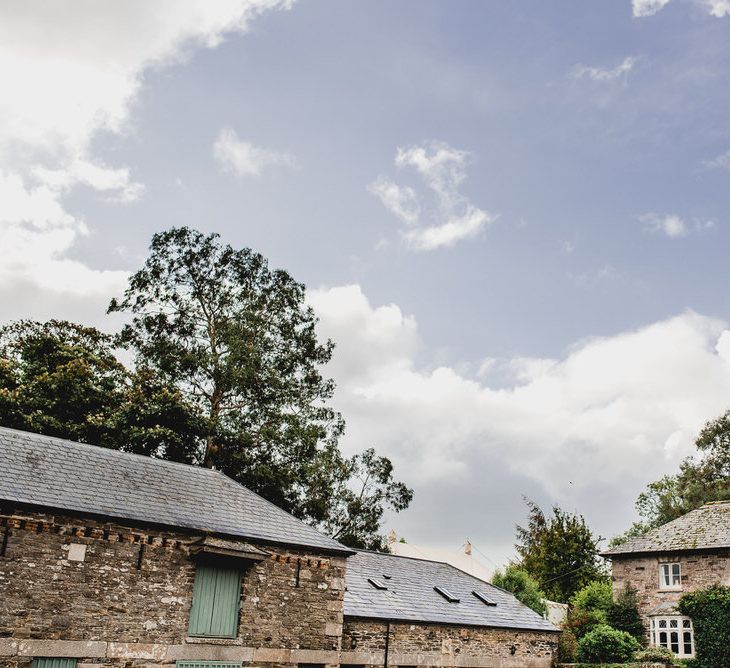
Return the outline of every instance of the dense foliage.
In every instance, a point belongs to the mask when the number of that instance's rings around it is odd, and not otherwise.
[[[182,227],[154,235],[145,266],[131,276],[124,297],[111,303],[108,311],[125,313],[129,322],[116,338],[92,328],[61,321],[42,323],[21,321],[0,329],[0,424],[113,448],[217,468],[288,511],[353,547],[384,548],[385,540],[377,534],[386,508],[399,512],[409,506],[413,491],[394,479],[392,462],[370,450],[345,458],[337,446],[345,421],[330,405],[335,383],[321,372],[331,357],[334,343],[316,338],[317,319],[305,300],[305,288],[284,271],[270,269],[261,254],[220,243],[219,238]],[[128,347],[135,355],[135,367],[129,370],[118,360],[116,346]]]
[[[606,580],[597,580],[589,583],[573,595],[570,601],[570,605],[574,608],[585,610],[599,610],[607,613],[613,604],[613,597],[611,584]]]
[[[578,641],[578,657],[580,662],[599,663],[615,662],[620,663],[629,661],[640,646],[637,640],[631,635],[625,632],[614,629],[607,625],[599,625]]]
[[[694,629],[695,647],[695,668],[730,668],[730,599],[730,588],[718,585],[706,589],[684,594],[680,600],[678,608],[682,614],[691,617]]]
[[[577,661],[578,653],[578,641],[575,635],[570,630],[564,629],[560,634],[558,642],[557,655],[557,659],[558,663],[574,663]]]
[[[698,453],[698,457],[688,457],[681,463],[679,472],[674,475],[668,475],[648,485],[647,489],[639,495],[635,506],[642,520],[635,523],[627,532],[612,539],[611,545],[615,546],[676,518],[711,501],[730,499],[730,410],[721,416],[708,422],[701,431],[695,443]]]
[[[643,622],[640,614],[638,610],[637,592],[628,585],[617,595],[616,599],[609,607],[606,611],[606,620],[609,625],[615,629],[628,632],[638,640],[642,645],[645,641],[645,631]]]
[[[501,588],[513,593],[518,600],[539,614],[543,615],[547,612],[544,600],[545,596],[539,587],[538,583],[524,570],[513,564],[509,564],[504,571],[496,571],[493,576],[492,583]]]
[[[521,559],[519,565],[536,579],[549,599],[566,603],[579,590],[590,582],[606,577],[605,568],[598,556],[598,544],[602,539],[593,535],[582,516],[568,513],[555,506],[547,517],[536,503],[527,500],[529,511],[529,521],[527,527],[518,526],[516,549]]]
[[[53,320],[46,323],[18,321],[0,329],[0,424],[6,426],[182,462],[194,462],[197,443],[204,433],[204,421],[196,415],[195,409],[175,387],[166,384],[147,369],[127,370],[115,356],[112,338],[96,329],[62,321]]]
[[[573,634],[579,640],[596,627],[607,624],[607,612],[613,604],[611,585],[605,580],[597,580],[587,584],[572,596],[568,613],[563,625],[564,630]]]
[[[674,665],[676,661],[675,655],[668,649],[656,646],[650,646],[635,653],[633,657],[633,661],[641,663],[657,663],[669,666]]]

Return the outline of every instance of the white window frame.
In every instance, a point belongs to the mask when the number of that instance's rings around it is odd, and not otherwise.
[[[665,590],[669,589],[673,590],[682,589],[681,562],[669,562],[660,564],[659,569],[659,588]]]
[[[650,641],[652,645],[666,648],[673,652],[678,658],[693,658],[695,654],[695,644],[693,627],[691,619],[685,616],[672,615],[650,617]],[[686,652],[688,647],[690,651]]]

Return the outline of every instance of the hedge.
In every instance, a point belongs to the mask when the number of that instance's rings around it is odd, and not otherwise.
[[[707,589],[685,594],[680,600],[678,608],[681,613],[690,617],[693,623],[695,644],[695,661],[692,665],[696,668],[730,668],[730,588],[716,585]]]

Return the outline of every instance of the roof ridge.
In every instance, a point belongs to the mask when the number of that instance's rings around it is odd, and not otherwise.
[[[211,472],[222,473],[222,472],[202,466],[169,460],[161,459],[147,455],[106,447],[98,445],[40,433],[17,429],[0,425],[0,432],[7,432],[41,438],[48,439],[52,441],[98,452],[113,453],[112,456],[134,457],[145,461],[167,466],[186,467],[184,468]]]

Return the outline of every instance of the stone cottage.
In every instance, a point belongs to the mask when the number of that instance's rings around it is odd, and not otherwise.
[[[649,643],[670,649],[680,658],[694,657],[694,633],[691,619],[678,613],[676,606],[683,593],[706,588],[714,584],[730,585],[730,501],[709,503],[640,537],[604,552],[603,556],[611,560],[614,596],[629,586],[637,591],[639,610],[644,620]]]
[[[446,563],[359,550],[347,563],[344,609],[345,616],[341,657],[341,666],[395,666],[406,668],[414,666],[506,667],[545,668],[551,665],[558,638],[557,629],[548,621],[516,600],[511,594]]]
[[[356,552],[325,536],[215,470],[172,463],[18,431],[0,428],[0,668],[136,668],[177,664],[175,668],[237,668],[254,665],[264,668],[324,668],[354,661],[355,644],[378,666],[388,661],[378,650],[383,622],[392,626],[388,641],[399,661],[414,650],[423,657],[412,665],[547,666],[555,632],[544,620],[519,606],[509,594],[489,587],[472,586],[498,605],[482,602],[484,617],[479,621],[464,586],[443,576],[435,586],[460,592],[465,604],[450,602],[470,615],[437,617],[423,607],[420,621],[404,612],[408,596],[391,610],[378,608],[382,599],[361,593],[348,602],[347,629],[343,635],[346,576],[349,567],[355,593],[360,587],[358,564],[377,564],[378,555]],[[405,597],[405,573],[411,571],[410,582],[425,581],[434,574],[409,567],[410,559],[397,568],[377,568],[382,580],[391,577],[391,589],[374,592]]]

